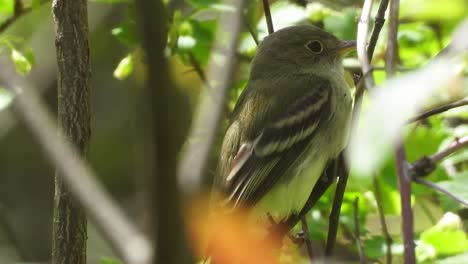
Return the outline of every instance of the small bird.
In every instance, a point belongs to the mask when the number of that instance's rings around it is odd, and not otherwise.
[[[352,102],[350,90],[345,78],[341,59],[344,54],[355,49],[355,41],[343,41],[317,27],[308,25],[287,27],[267,36],[261,43],[253,60],[248,83],[237,102],[222,144],[218,168],[213,187],[215,197],[224,197],[220,203],[223,208],[236,208],[240,206],[251,208],[255,218],[272,218],[276,221],[283,221],[293,214],[299,213],[304,206],[314,186],[330,160],[336,158],[346,145]]]

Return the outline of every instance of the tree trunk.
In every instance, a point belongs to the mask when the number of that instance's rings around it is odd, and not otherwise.
[[[90,88],[90,76],[87,17],[87,0],[54,0],[52,5],[56,36],[55,42],[58,68],[58,112],[59,134],[74,144],[79,153],[85,157],[87,151],[90,135],[90,102],[89,98]],[[78,203],[72,198],[58,174],[62,172],[57,171],[55,177],[54,213],[53,222],[53,238],[52,263],[67,263],[82,264],[86,263],[86,255],[87,223],[85,213]]]

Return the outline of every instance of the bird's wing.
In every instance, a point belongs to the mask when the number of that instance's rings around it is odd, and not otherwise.
[[[232,142],[237,151],[234,157],[229,162],[224,171],[222,188],[226,198],[225,203],[235,207],[241,204],[256,204],[292,165],[303,152],[323,122],[330,117],[330,101],[331,91],[329,82],[319,82],[320,86],[309,89],[303,96],[296,98],[286,105],[279,106],[283,109],[268,121],[264,126],[261,133],[250,142],[239,142],[239,137],[234,140],[228,138],[224,139]],[[235,127],[231,129],[240,129]],[[232,133],[237,135],[240,133]]]

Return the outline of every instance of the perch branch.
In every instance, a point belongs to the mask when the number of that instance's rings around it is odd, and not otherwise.
[[[271,35],[274,31],[273,23],[272,18],[269,2],[269,0],[263,0],[263,5],[266,21],[269,35],[270,33]]]

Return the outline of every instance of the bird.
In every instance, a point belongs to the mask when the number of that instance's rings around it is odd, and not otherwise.
[[[331,160],[335,159],[346,145],[353,102],[342,64],[342,57],[356,47],[356,42],[340,40],[332,34],[312,25],[301,25],[283,28],[265,37],[259,45],[253,59],[247,84],[236,103],[222,142],[219,160],[213,184],[212,193],[217,207],[229,210],[243,207],[248,208],[252,219],[262,221],[268,218],[280,222],[294,214],[298,214],[304,206],[313,188]]]

